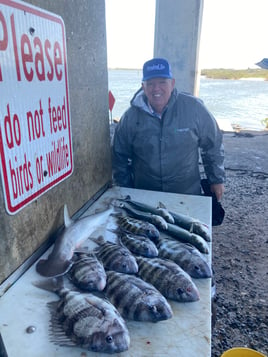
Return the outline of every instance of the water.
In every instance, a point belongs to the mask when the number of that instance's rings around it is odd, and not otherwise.
[[[201,77],[200,84],[199,96],[204,102],[206,106],[220,122],[227,122],[233,125],[239,125],[242,129],[258,130],[262,130],[266,127],[262,122],[268,115],[268,81],[256,80],[217,80]],[[120,118],[124,111],[129,107],[129,103],[134,93],[139,89],[142,76],[142,70],[109,70],[109,88],[112,92],[116,100],[112,113],[112,118]]]

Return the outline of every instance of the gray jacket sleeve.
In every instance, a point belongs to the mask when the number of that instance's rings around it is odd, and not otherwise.
[[[225,183],[224,157],[224,147],[222,142],[223,138],[222,134],[214,117],[207,109],[201,101],[199,101],[198,108],[197,110],[199,119],[200,131],[200,151],[205,172],[208,180],[210,184]]]

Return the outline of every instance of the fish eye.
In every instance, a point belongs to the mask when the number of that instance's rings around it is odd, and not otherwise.
[[[178,295],[182,295],[183,294],[183,290],[180,288],[178,288],[177,291]]]
[[[125,268],[127,267],[127,264],[126,263],[122,263],[122,267]]]
[[[106,338],[106,342],[108,343],[112,343],[113,341],[113,337],[110,335],[109,334]]]
[[[201,270],[200,269],[200,267],[198,266],[194,266],[194,269],[197,271]]]
[[[149,251],[149,248],[145,242],[144,244],[143,242],[142,247],[145,251]]]

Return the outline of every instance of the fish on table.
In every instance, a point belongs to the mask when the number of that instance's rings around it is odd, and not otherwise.
[[[48,279],[44,281],[33,283],[38,287],[56,293],[59,297],[59,301],[53,301],[48,303],[51,315],[50,337],[52,342],[60,346],[78,346],[93,352],[114,353],[119,353],[128,350],[130,343],[130,336],[125,322],[117,310],[111,303],[106,300],[96,296],[91,293],[83,293],[65,288],[62,283],[55,283],[55,279]]]
[[[208,225],[201,221],[193,217],[179,213],[176,213],[169,210],[163,202],[159,202],[158,207],[156,207],[140,202],[132,200],[130,196],[126,196],[125,198],[118,200],[121,202],[126,203],[136,209],[144,212],[162,216],[166,221],[167,223],[174,224],[189,231],[190,233],[194,233],[202,237],[207,241],[211,241],[211,234]]]
[[[199,292],[196,286],[189,275],[178,265],[172,261],[165,259],[160,258],[156,258],[136,257],[137,262],[139,267],[138,275],[145,281],[151,284],[167,298],[180,302],[192,302],[200,300]]]
[[[209,246],[206,240],[202,237],[194,233],[192,233],[185,229],[174,224],[172,224],[168,223],[168,229],[164,231],[166,233],[170,235],[176,239],[185,243],[188,243],[196,247],[201,253],[208,254],[209,252]]]
[[[210,267],[207,261],[197,248],[190,244],[181,242],[177,240],[170,237],[166,237],[161,235],[157,244],[158,251],[159,253],[159,257],[172,260],[182,268],[186,272],[193,278],[209,278],[213,275]]]
[[[138,266],[135,257],[126,247],[121,244],[116,243],[107,241],[101,236],[97,238],[90,238],[100,246],[96,250],[96,254],[98,258],[102,263],[105,268],[119,272],[129,274],[136,274],[138,271]]]
[[[148,212],[141,211],[137,210],[129,205],[125,202],[121,201],[121,203],[117,206],[122,209],[126,212],[128,216],[135,218],[135,219],[145,221],[154,225],[155,226],[165,230],[166,228],[167,230],[167,221],[160,215],[155,214]]]
[[[174,315],[171,308],[165,297],[152,285],[133,275],[129,275],[112,271],[106,271],[107,277],[107,283],[104,292],[107,297],[110,301],[117,309],[124,318],[131,320],[149,322],[156,322],[169,319]]]
[[[123,231],[118,234],[118,236],[120,241],[134,254],[140,255],[151,258],[154,257],[158,256],[158,250],[155,244],[148,237],[129,233]]]
[[[179,226],[187,230],[192,233],[194,233],[200,236],[210,243],[211,239],[211,234],[208,225],[197,219],[190,216],[179,213],[177,213],[169,211],[172,216],[174,219],[174,224]]]
[[[124,230],[127,232],[145,236],[152,240],[154,242],[156,242],[160,235],[159,230],[152,224],[146,221],[140,220],[141,219],[136,219],[132,217],[122,215],[117,217],[117,221],[119,225],[120,229]]]
[[[129,205],[138,210],[141,211],[155,215],[160,216],[164,218],[166,222],[174,224],[174,219],[163,203],[159,202],[159,203],[158,207],[154,207],[150,205],[140,202],[131,199],[129,195],[122,199],[118,199],[120,202],[129,204]]]
[[[56,240],[53,247],[52,251],[47,259],[40,259],[36,265],[36,271],[41,275],[45,277],[54,277],[65,274],[71,267],[73,263],[72,258],[74,253],[90,236],[94,232],[102,225],[106,224],[109,216],[115,211],[112,207],[102,212],[90,215],[74,221],[70,218],[67,207],[65,204],[64,209],[64,229]]]
[[[76,286],[80,289],[90,291],[102,291],[106,284],[106,273],[104,268],[101,262],[97,259],[96,255],[92,252],[88,253],[80,253],[76,252],[73,258],[74,262],[71,268],[68,273],[68,277],[72,282]]]

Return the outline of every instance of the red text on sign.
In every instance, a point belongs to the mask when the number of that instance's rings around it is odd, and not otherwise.
[[[7,114],[4,119],[4,126],[6,141],[8,148],[11,149],[13,148],[15,144],[19,146],[21,142],[21,133],[19,119],[16,113],[11,118],[9,105],[7,105]]]
[[[37,36],[33,37],[25,33],[18,38],[15,24],[14,13],[10,17],[10,23],[12,36],[12,40],[16,70],[17,80],[22,81],[22,73],[27,81],[31,82],[36,75],[39,81],[45,81],[47,78],[50,82],[54,80],[54,75],[56,80],[61,81],[63,76],[63,58],[62,49],[58,41],[51,43],[48,38],[43,41]],[[8,38],[8,24],[2,12],[0,10],[0,33],[4,33],[0,41],[0,51],[6,51],[9,45],[11,45],[11,39]],[[0,81],[3,81],[4,77],[1,68],[1,62],[0,64]]]
[[[48,109],[50,120],[50,129],[51,133],[55,133],[59,130],[60,131],[67,128],[66,108],[65,105],[65,96],[63,99],[63,105],[61,106],[51,106],[51,99],[49,96],[48,101]]]
[[[31,170],[31,163],[27,160],[26,156],[26,152],[24,155],[24,160],[23,164],[14,166],[12,166],[11,161],[10,159],[9,162],[9,166],[12,185],[12,190],[14,199],[18,198],[18,196],[21,196],[24,192],[28,192],[29,190],[33,188],[33,178]],[[17,163],[17,158],[15,155],[15,163]]]
[[[34,110],[34,114],[30,111],[27,112],[27,119],[28,131],[29,141],[33,140],[38,139],[42,136],[45,137],[45,133],[43,121],[43,110],[41,100],[39,102],[40,107],[39,110]]]
[[[3,36],[1,40],[0,38],[0,51],[3,51],[7,49],[8,39],[7,28],[5,20],[3,15],[1,11],[0,12],[0,24],[2,28],[2,30]],[[1,66],[0,64],[0,81],[2,81],[2,77]]]

